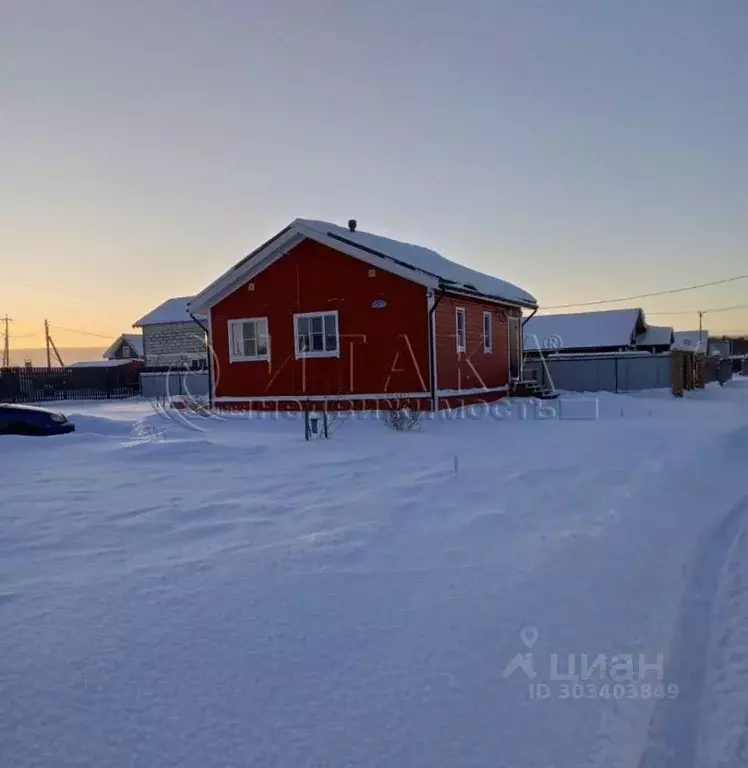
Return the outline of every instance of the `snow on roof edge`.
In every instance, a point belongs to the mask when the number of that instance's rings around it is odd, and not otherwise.
[[[673,335],[673,331],[672,327],[666,326],[657,326],[649,325],[645,331],[637,336],[636,341],[637,345],[641,345],[646,346],[650,345],[661,346],[663,345],[668,346],[672,343]]]
[[[364,250],[369,250],[448,283],[452,283],[457,291],[462,289],[485,296],[500,299],[534,308],[537,304],[537,298],[514,284],[463,265],[448,259],[432,249],[359,230],[351,230],[329,222],[297,218],[294,223],[310,229],[320,234],[332,237]]]
[[[635,331],[641,312],[640,307],[586,312],[540,315],[535,315],[527,320],[523,329],[525,349],[531,351],[546,349],[562,350],[567,349],[591,349],[607,347],[622,348],[635,344]]]
[[[334,248],[336,241],[342,245],[394,262],[443,284],[442,289],[472,294],[477,298],[493,299],[532,309],[537,308],[537,298],[514,284],[458,264],[427,248],[356,230],[352,232],[348,229],[331,223],[317,220],[297,218],[233,265],[189,300],[189,305],[205,310],[237,287],[247,264],[252,263],[257,256],[273,248],[280,237],[312,237],[322,243]]]
[[[73,363],[68,367],[72,368],[103,368],[116,367],[128,365],[134,362],[132,358],[128,359],[101,360],[89,361],[80,361]]]
[[[176,297],[168,299],[149,312],[134,323],[132,327],[142,327],[150,325],[184,322],[195,322],[189,311],[189,303],[195,296],[187,296],[185,297]],[[207,317],[198,313],[193,313],[198,320],[207,320]]]

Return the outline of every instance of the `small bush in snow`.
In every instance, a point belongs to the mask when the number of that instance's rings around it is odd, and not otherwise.
[[[411,410],[407,408],[385,412],[383,418],[384,423],[391,428],[397,431],[412,431],[418,427],[420,420],[420,412]]]

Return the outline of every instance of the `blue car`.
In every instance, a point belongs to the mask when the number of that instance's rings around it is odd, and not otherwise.
[[[37,407],[24,405],[0,404],[0,435],[15,435],[42,436],[66,434],[75,431],[75,425],[67,420],[63,414]]]

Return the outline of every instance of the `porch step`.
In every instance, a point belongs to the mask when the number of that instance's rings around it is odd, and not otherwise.
[[[522,380],[516,382],[512,385],[511,394],[516,397],[533,397],[541,399],[555,399],[559,396],[555,391],[548,387],[543,386],[538,382],[534,380]]]
[[[546,388],[546,389],[541,390],[540,394],[536,395],[540,399],[556,399],[559,397],[559,393]]]

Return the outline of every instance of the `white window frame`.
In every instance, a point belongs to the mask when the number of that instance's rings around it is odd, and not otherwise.
[[[492,313],[484,311],[483,314],[483,350],[485,354],[492,354]]]
[[[337,310],[328,310],[322,311],[302,313],[294,313],[293,318],[294,348],[296,359],[317,358],[340,358],[340,334],[339,315]],[[323,336],[327,336],[324,333],[324,318],[327,316],[334,316],[335,320],[336,342],[336,350],[315,350],[307,351],[301,349],[299,344],[298,321],[301,319],[310,319],[318,317],[322,317],[323,327]]]
[[[466,315],[464,307],[456,307],[455,310],[456,348],[457,353],[465,353],[467,345],[466,324]],[[460,323],[459,318],[462,317],[462,341],[460,338]]]
[[[122,344],[121,351],[121,357],[124,359],[130,359],[131,357],[129,344],[126,342]]]
[[[228,336],[229,358],[231,363],[238,362],[270,361],[270,339],[268,317],[251,317],[249,318],[239,318],[228,320],[227,325]],[[234,350],[234,328],[239,327],[241,330],[243,340],[243,324],[248,322],[256,323],[264,323],[267,349],[266,354],[258,354],[253,356],[237,355]]]

